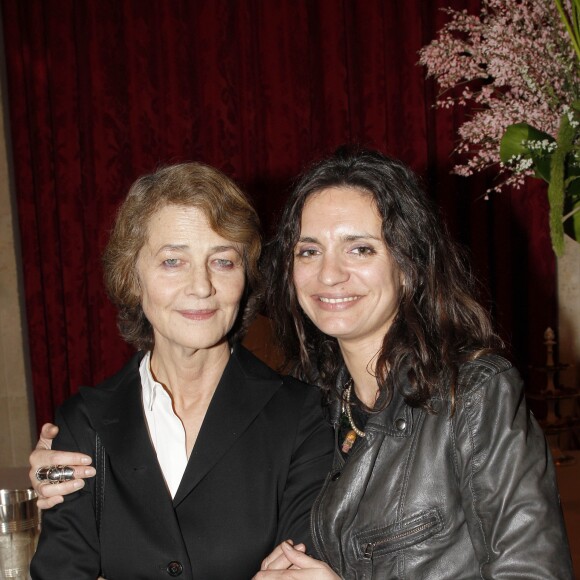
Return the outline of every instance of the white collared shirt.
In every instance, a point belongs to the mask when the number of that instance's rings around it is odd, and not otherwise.
[[[155,449],[161,469],[172,498],[175,496],[187,465],[186,435],[185,430],[181,421],[174,411],[171,397],[160,383],[154,380],[150,368],[150,352],[148,352],[141,361],[139,370],[141,379],[143,407],[151,441]]]

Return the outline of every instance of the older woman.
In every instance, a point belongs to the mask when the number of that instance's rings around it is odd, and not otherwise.
[[[32,579],[95,579],[101,574],[109,580],[170,577],[216,579],[247,579],[257,571],[264,556],[286,537],[309,543],[309,510],[330,466],[332,439],[330,427],[322,419],[319,391],[290,378],[277,375],[237,343],[251,315],[258,276],[257,261],[260,249],[257,215],[236,185],[215,169],[191,162],[166,168],[136,180],[121,208],[104,257],[106,286],[119,311],[119,326],[123,337],[140,351],[126,366],[95,389],[83,388],[59,409],[56,421],[60,429],[54,448],[78,451],[95,458],[98,446],[104,447],[104,458],[99,465],[98,494],[94,478],[80,491],[44,514],[41,538],[31,568]],[[41,480],[52,472],[42,468],[37,472]]]
[[[270,307],[293,374],[321,387],[331,406],[336,435],[334,466],[312,511],[313,536],[321,563],[285,542],[264,563],[258,579],[340,578],[353,579],[423,578],[438,579],[482,578],[571,579],[573,574],[552,461],[543,434],[526,407],[520,376],[500,352],[500,343],[493,332],[486,311],[474,300],[471,278],[433,208],[411,172],[400,163],[375,152],[343,149],[315,166],[302,177],[289,201],[269,256]]]

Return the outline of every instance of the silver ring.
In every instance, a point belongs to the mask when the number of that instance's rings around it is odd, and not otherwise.
[[[74,468],[62,465],[54,465],[50,466],[45,466],[38,468],[35,475],[37,480],[41,482],[47,481],[51,484],[55,484],[74,479]]]

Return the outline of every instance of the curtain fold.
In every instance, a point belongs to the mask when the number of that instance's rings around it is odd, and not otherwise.
[[[292,180],[307,163],[345,142],[358,142],[402,159],[422,175],[427,189],[441,207],[452,233],[470,249],[477,274],[489,289],[489,304],[503,336],[514,345],[514,358],[522,369],[543,362],[542,332],[556,322],[554,264],[549,241],[545,190],[538,184],[483,200],[485,191],[493,182],[493,174],[464,179],[450,174],[458,127],[469,112],[460,110],[433,110],[435,88],[417,64],[419,48],[431,40],[445,20],[442,6],[477,11],[479,2],[468,0],[407,1],[373,0],[238,0],[123,0],[2,0],[9,105],[34,393],[39,425],[53,417],[55,407],[83,384],[93,384],[118,369],[131,352],[118,338],[114,311],[104,294],[100,258],[116,208],[135,178],[164,164],[193,159],[213,164],[238,181],[248,192],[259,210],[266,232],[270,232]]]

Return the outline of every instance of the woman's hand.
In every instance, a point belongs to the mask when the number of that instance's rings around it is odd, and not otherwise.
[[[263,561],[260,572],[254,576],[254,580],[273,580],[277,579],[286,580],[340,580],[340,577],[334,573],[328,565],[305,554],[303,544],[293,547],[290,542],[283,542]]]
[[[288,544],[294,547],[294,549],[305,553],[306,549],[305,545],[303,544],[294,545],[292,540],[287,540],[276,547],[263,561],[260,570],[284,570],[290,568],[292,564],[286,557],[283,551],[283,545]]]
[[[49,509],[63,501],[63,496],[74,492],[80,489],[85,485],[84,478],[95,476],[96,470],[89,466],[92,461],[91,457],[80,453],[51,450],[53,440],[58,432],[58,427],[47,422],[42,428],[39,440],[34,451],[30,455],[29,460],[31,467],[29,474],[30,481],[38,496],[37,506],[42,509]],[[75,479],[63,483],[53,484],[46,482],[39,482],[36,478],[36,472],[38,468],[51,465],[67,465],[74,468]]]

